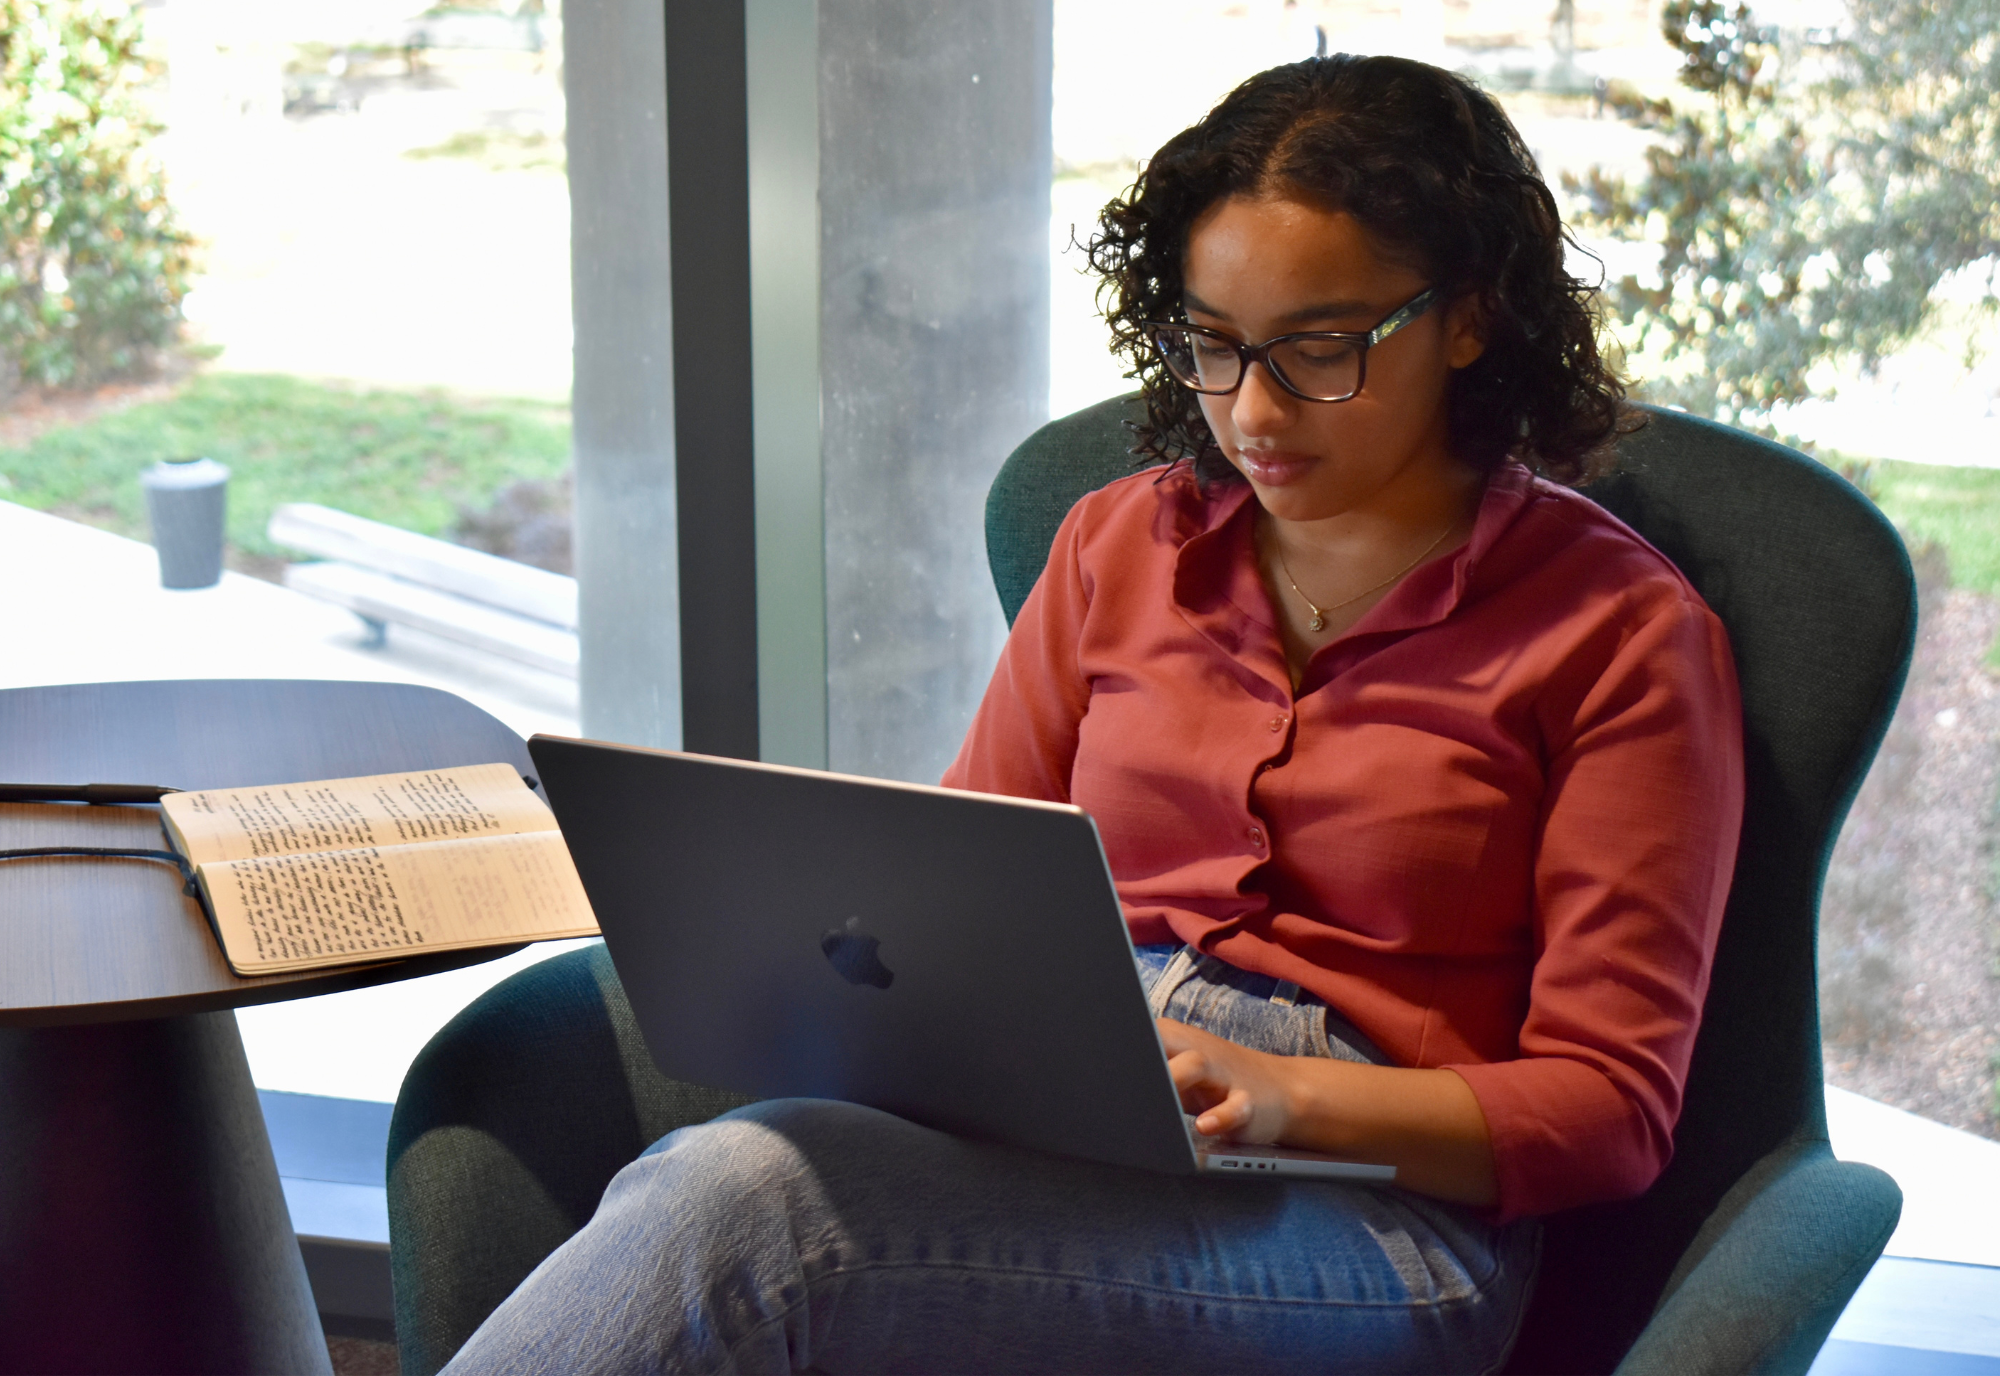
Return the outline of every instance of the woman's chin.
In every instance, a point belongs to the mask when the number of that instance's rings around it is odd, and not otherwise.
[[[1268,486],[1251,479],[1250,485],[1259,504],[1267,514],[1276,519],[1291,522],[1310,522],[1342,514],[1348,507],[1337,498],[1309,490],[1302,483]]]

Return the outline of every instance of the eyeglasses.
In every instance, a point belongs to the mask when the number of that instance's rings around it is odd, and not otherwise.
[[[1146,322],[1155,347],[1172,377],[1195,392],[1220,396],[1238,390],[1252,363],[1262,362],[1272,378],[1289,393],[1306,401],[1344,402],[1362,391],[1367,351],[1424,314],[1435,304],[1435,288],[1428,288],[1366,332],[1305,332],[1278,336],[1252,347],[1219,331],[1183,323]]]

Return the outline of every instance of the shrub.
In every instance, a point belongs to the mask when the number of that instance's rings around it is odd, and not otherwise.
[[[153,75],[139,48],[140,24],[136,11],[118,14],[89,0],[0,0],[0,397],[19,385],[82,386],[146,371],[178,333],[192,245],[170,211],[161,172],[146,147],[159,130],[134,89]]]
[[[1644,175],[1630,182],[1598,173],[1565,185],[1582,199],[1579,226],[1661,248],[1657,281],[1631,275],[1607,284],[1607,299],[1631,349],[1645,358],[1642,396],[1716,418],[1767,429],[1772,408],[1834,391],[1834,364],[1870,371],[1935,317],[1938,285],[1950,276],[1989,314],[1995,305],[1993,268],[2000,242],[2000,4],[1993,0],[1849,0],[1843,32],[1788,40],[1758,23],[1747,5],[1716,0],[1668,0],[1662,32],[1683,54],[1681,106],[1613,88],[1612,101],[1624,118],[1658,134]]]

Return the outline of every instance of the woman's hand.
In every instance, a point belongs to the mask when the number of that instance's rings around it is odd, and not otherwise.
[[[1185,1110],[1196,1114],[1195,1128],[1202,1133],[1248,1143],[1273,1144],[1284,1139],[1292,1117],[1285,1084],[1293,1059],[1253,1050],[1164,1017],[1156,1021],[1168,1058],[1168,1068]]]
[[[1458,1203],[1490,1206],[1498,1193],[1490,1134],[1482,1111],[1468,1084],[1451,1070],[1395,1068],[1308,1056],[1280,1056],[1243,1047],[1171,1019],[1156,1020],[1175,1087],[1198,1132],[1248,1143],[1279,1145],[1397,1167],[1398,1186]]]

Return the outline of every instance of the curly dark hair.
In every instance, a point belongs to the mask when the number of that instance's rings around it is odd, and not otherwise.
[[[1498,104],[1464,77],[1405,59],[1337,54],[1274,68],[1244,81],[1196,125],[1171,138],[1144,167],[1128,193],[1106,206],[1087,248],[1115,344],[1141,383],[1147,412],[1134,452],[1147,461],[1191,459],[1202,482],[1237,480],[1202,416],[1196,395],[1173,379],[1155,353],[1142,322],[1181,318],[1184,259],[1191,227],[1204,210],[1232,195],[1288,194],[1337,208],[1359,220],[1381,252],[1426,274],[1445,301],[1476,295],[1484,318],[1485,352],[1452,377],[1447,403],[1453,452],[1476,467],[1489,470],[1513,455],[1552,480],[1577,485],[1608,469],[1614,440],[1638,422],[1623,404],[1625,388],[1596,347],[1596,289],[1564,270],[1567,230],[1526,146]]]

